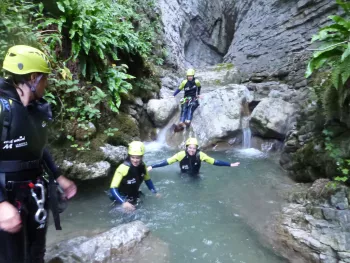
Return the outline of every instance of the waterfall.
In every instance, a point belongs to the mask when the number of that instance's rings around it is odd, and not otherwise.
[[[243,148],[251,148],[251,131],[249,127],[248,128],[244,128],[243,131]]]
[[[248,100],[245,96],[242,100],[241,117],[241,125],[243,133],[243,148],[251,148],[251,130],[249,125],[250,117],[250,113]]]

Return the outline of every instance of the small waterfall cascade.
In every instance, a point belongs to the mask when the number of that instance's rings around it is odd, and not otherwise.
[[[250,117],[249,103],[246,97],[245,96],[242,100],[241,113],[241,124],[243,135],[243,142],[242,147],[248,149],[246,148],[251,148],[251,130],[249,125]]]

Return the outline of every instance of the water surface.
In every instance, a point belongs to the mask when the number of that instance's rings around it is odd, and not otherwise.
[[[63,232],[56,232],[50,225],[48,243],[51,244],[60,240],[84,234],[88,235],[108,229],[121,223],[129,222],[133,220],[141,220],[150,228],[152,235],[167,243],[169,250],[168,260],[173,263],[202,262],[250,262],[269,263],[286,262],[273,253],[259,233],[269,221],[271,215],[279,209],[281,201],[277,194],[279,190],[289,186],[289,181],[274,159],[257,150],[251,149],[222,152],[205,152],[211,156],[218,159],[233,162],[239,161],[242,165],[233,168],[225,167],[218,167],[203,163],[200,176],[195,178],[180,174],[178,164],[152,170],[151,177],[162,198],[157,198],[151,194],[145,185],[141,186],[145,196],[143,201],[136,212],[125,216],[116,208],[112,206],[104,191],[108,189],[111,178],[82,183],[79,186],[79,193],[62,217]],[[145,146],[148,152],[145,157],[146,162],[150,163],[170,156],[176,152],[161,147],[157,144],[149,144]]]

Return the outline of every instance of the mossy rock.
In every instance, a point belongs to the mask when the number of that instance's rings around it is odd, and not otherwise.
[[[133,121],[132,117],[124,113],[120,113],[116,118],[111,119],[108,123],[104,124],[104,129],[113,128],[117,128],[118,130],[119,131],[115,132],[113,136],[109,136],[107,139],[108,143],[116,146],[121,145],[127,146],[132,140],[135,140],[140,138],[140,131],[138,125]]]
[[[229,70],[234,68],[234,65],[231,63],[220,63],[222,64],[218,64],[216,65],[214,70],[216,71]]]

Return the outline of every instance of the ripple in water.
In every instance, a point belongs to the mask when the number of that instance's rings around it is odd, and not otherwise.
[[[245,149],[235,149],[234,152],[237,157],[244,158],[267,158],[268,156],[267,154],[254,148],[247,148]]]
[[[262,152],[249,149],[225,153],[207,152],[213,158],[231,162],[236,161],[242,162],[238,168],[219,167],[203,163],[199,179],[179,175],[179,168],[178,164],[151,170],[151,178],[163,197],[157,199],[143,184],[141,189],[145,195],[144,199],[136,211],[130,214],[123,214],[118,207],[110,206],[111,202],[104,192],[109,186],[111,178],[103,179],[99,181],[81,183],[78,187],[79,191],[78,195],[70,204],[68,209],[62,216],[62,232],[58,235],[51,224],[49,228],[49,243],[54,243],[65,238],[81,235],[87,235],[97,233],[117,225],[135,220],[141,220],[150,228],[152,235],[168,244],[170,263],[213,262],[241,262],[278,263],[285,262],[262,244],[254,225],[268,223],[269,216],[279,207],[280,201],[276,196],[275,182],[283,182],[284,175],[276,164],[267,158],[261,158]],[[157,152],[147,152],[145,159],[146,164],[166,158],[174,154],[165,149]]]

